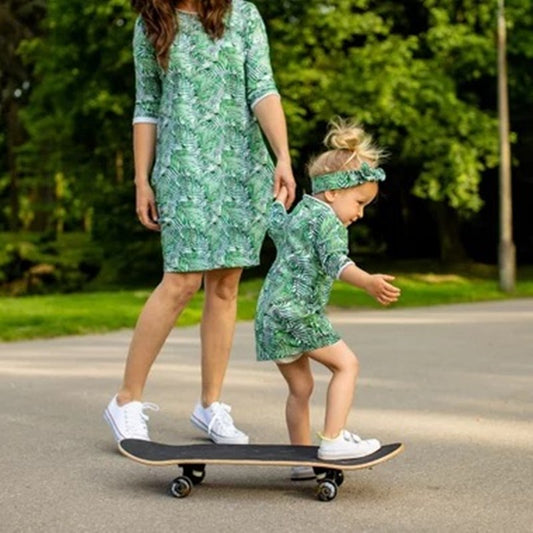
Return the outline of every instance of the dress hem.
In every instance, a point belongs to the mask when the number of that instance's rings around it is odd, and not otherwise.
[[[260,262],[258,261],[243,264],[242,263],[233,265],[226,265],[208,266],[191,268],[181,269],[164,268],[163,271],[165,273],[183,273],[204,272],[216,270],[230,269],[237,268],[249,268],[259,266]]]
[[[298,352],[294,352],[274,357],[260,358],[258,357],[256,358],[257,362],[276,362],[287,358],[299,356],[303,355],[306,352],[334,345],[342,339],[339,335],[333,342],[328,341],[323,344],[315,345],[308,345],[302,349]]]

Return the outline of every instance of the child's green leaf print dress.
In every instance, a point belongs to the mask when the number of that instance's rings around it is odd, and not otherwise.
[[[274,202],[270,211],[268,230],[276,246],[277,254],[275,261],[267,275],[259,297],[255,322],[257,360],[268,360],[291,359],[306,351],[335,344],[340,338],[325,315],[325,310],[334,280],[339,277],[343,269],[354,262],[348,257],[348,232],[330,206],[320,200],[305,194],[292,213],[288,215],[281,202]]]
[[[266,229],[266,217],[271,198],[274,167],[252,111],[255,104],[267,95],[277,94],[270,63],[268,43],[263,22],[255,6],[243,0],[234,0],[226,19],[226,28],[222,39],[213,40],[206,33],[196,14],[178,11],[179,30],[170,51],[168,71],[163,71],[157,64],[153,47],[146,36],[142,19],[137,19],[133,42],[136,78],[136,102],[133,123],[157,123],[157,140],[156,157],[151,179],[155,192],[160,225],[165,272],[186,272],[250,266],[259,264],[259,253]]]

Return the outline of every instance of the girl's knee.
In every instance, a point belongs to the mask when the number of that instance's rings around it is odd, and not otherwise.
[[[359,361],[356,355],[352,353],[351,356],[349,364],[352,371],[357,375],[359,371]]]
[[[353,352],[347,351],[341,359],[333,369],[332,368],[333,372],[345,372],[357,377],[359,370],[359,362],[357,356]]]
[[[314,386],[314,382],[312,377],[305,377],[307,378],[300,379],[289,384],[289,391],[290,395],[294,397],[300,401],[308,401],[313,393]]]

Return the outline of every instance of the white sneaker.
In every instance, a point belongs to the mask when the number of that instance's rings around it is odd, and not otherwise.
[[[117,402],[117,395],[110,402],[104,412],[103,418],[110,426],[113,432],[115,440],[119,442],[124,439],[130,439],[150,440],[146,421],[150,419],[144,412],[144,410],[151,410],[158,411],[159,407],[155,404],[146,402],[134,401],[127,403],[120,407]]]
[[[213,402],[209,407],[205,408],[199,402],[196,406],[190,418],[193,425],[205,432],[214,443],[219,444],[249,444],[249,438],[246,434],[236,428],[230,414],[231,406],[217,402]]]
[[[312,467],[304,466],[295,466],[291,468],[291,474],[290,479],[293,481],[299,481],[312,480],[316,478],[316,476]]]
[[[376,439],[371,439],[363,440],[358,436],[343,429],[337,438],[333,439],[327,439],[321,436],[321,441],[318,452],[318,457],[323,460],[333,460],[354,459],[367,456],[378,450],[381,446],[380,442]]]

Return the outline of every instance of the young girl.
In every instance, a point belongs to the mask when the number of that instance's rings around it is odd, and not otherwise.
[[[395,277],[381,274],[372,275],[357,267],[348,256],[348,226],[363,217],[365,207],[377,196],[379,182],[385,179],[385,172],[377,166],[381,152],[373,145],[370,137],[357,125],[339,121],[333,124],[324,142],[330,149],[311,162],[309,169],[313,195],[306,195],[290,215],[285,211],[284,203],[287,192],[282,188],[271,209],[268,231],[277,247],[277,257],[267,276],[259,298],[256,317],[257,360],[274,360],[290,388],[285,411],[291,445],[311,445],[309,403],[313,387],[310,359],[325,365],[332,373],[327,395],[325,422],[317,456],[325,461],[363,457],[379,450],[380,442],[375,439],[364,440],[344,428],[352,403],[358,370],[358,362],[356,356],[334,330],[324,313],[334,279],[339,279],[365,290],[381,304],[387,305],[399,299],[400,290],[389,283]]]

